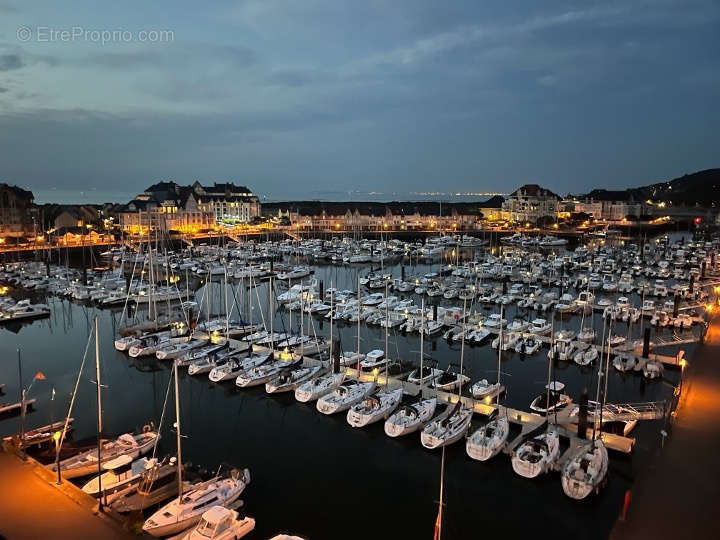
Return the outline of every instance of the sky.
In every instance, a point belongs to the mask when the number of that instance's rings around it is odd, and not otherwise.
[[[328,198],[409,198],[425,192],[453,193],[508,192],[525,183],[538,183],[561,194],[641,185],[720,165],[720,2],[709,0],[540,1],[536,0],[278,0],[192,1],[0,0],[0,181],[34,190],[38,202],[123,202],[156,181],[172,179],[180,183],[234,181],[269,199]]]

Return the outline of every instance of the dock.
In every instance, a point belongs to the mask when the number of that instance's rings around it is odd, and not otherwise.
[[[556,414],[547,417],[534,413],[474,399],[468,396],[458,396],[454,393],[439,391],[425,386],[422,390],[422,397],[436,397],[438,401],[450,404],[460,401],[464,407],[472,408],[474,413],[488,418],[497,412],[507,415],[509,422],[521,426],[521,433],[506,444],[505,453],[511,453],[529,433],[547,420],[559,429],[561,435],[569,439],[571,446],[580,444],[584,440],[577,436],[577,420],[569,414],[576,404],[571,402]],[[403,388],[405,395],[420,396],[420,385],[401,380],[395,377],[386,378],[382,373],[375,377],[372,373],[360,372],[356,369],[345,368],[346,377],[362,381],[376,380],[378,385],[386,385],[390,388]],[[628,412],[623,415],[617,413],[615,420],[646,420],[662,418],[667,410],[658,404],[617,405]],[[632,452],[636,439],[602,431],[601,436],[608,449],[627,454]],[[592,437],[592,418],[587,433],[588,439]]]
[[[9,539],[32,538],[49,538],[74,540],[80,538],[100,538],[108,540],[128,540],[139,537],[124,530],[121,524],[109,513],[99,513],[97,500],[83,492],[80,488],[67,481],[57,486],[54,473],[31,458],[24,460],[13,454],[0,451],[0,475],[4,479],[0,484],[0,535]]]

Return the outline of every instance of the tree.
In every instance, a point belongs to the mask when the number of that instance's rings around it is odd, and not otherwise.
[[[550,227],[556,222],[556,218],[553,216],[542,216],[537,219],[536,225],[539,227],[544,228]]]

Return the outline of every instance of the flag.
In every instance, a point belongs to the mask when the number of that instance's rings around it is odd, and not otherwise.
[[[46,376],[41,372],[43,371],[39,371],[35,374],[34,379],[41,380],[46,380]]]
[[[51,400],[54,400],[55,398],[56,391],[55,393],[55,389],[53,386],[52,391]]]
[[[440,536],[441,524],[441,511],[438,511],[434,529],[433,540],[438,540]]]

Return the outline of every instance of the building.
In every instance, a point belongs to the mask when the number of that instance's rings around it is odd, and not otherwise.
[[[643,204],[639,201],[635,201],[631,193],[627,191],[616,191],[600,189],[596,189],[580,199],[573,199],[569,201],[570,206],[574,212],[583,212],[588,214],[597,219],[620,221],[629,217],[639,217],[643,212]]]
[[[120,226],[123,231],[135,234],[146,234],[148,230],[169,232],[173,231],[187,233],[210,229],[219,223],[232,224],[249,222],[261,213],[259,199],[246,187],[227,183],[204,186],[197,181],[191,186],[181,186],[172,181],[165,181],[153,185],[130,201],[123,210],[119,212]]]
[[[199,207],[191,187],[181,186],[171,181],[157,183],[149,187],[127,204],[124,210],[119,213],[121,230],[133,234],[146,234],[150,231],[176,232],[191,232],[212,227],[214,221],[211,215]]]
[[[197,181],[191,186],[197,199],[198,204],[201,209],[212,214],[218,223],[248,223],[254,218],[260,215],[260,203],[258,198],[247,186],[237,186],[233,183],[215,183],[211,186],[203,186]]]
[[[558,212],[560,197],[551,191],[536,184],[527,184],[522,186],[512,193],[504,202],[502,206],[503,211],[507,216],[510,221],[521,222],[529,222],[535,224],[540,218],[547,217],[556,218]]]
[[[18,187],[2,183],[0,186],[0,238],[25,236],[36,232],[36,209],[34,203],[34,196],[32,192]]]
[[[101,222],[100,214],[95,207],[88,205],[66,205],[58,208],[54,213],[53,228],[58,229],[65,228],[95,226],[99,226]]]
[[[494,197],[488,201],[475,203],[447,203],[426,201],[416,202],[339,202],[301,201],[269,203],[263,205],[264,214],[270,218],[287,218],[297,229],[309,231],[345,231],[422,230],[467,231],[481,228],[482,221],[490,219],[487,214],[496,215],[502,203],[502,197]]]

